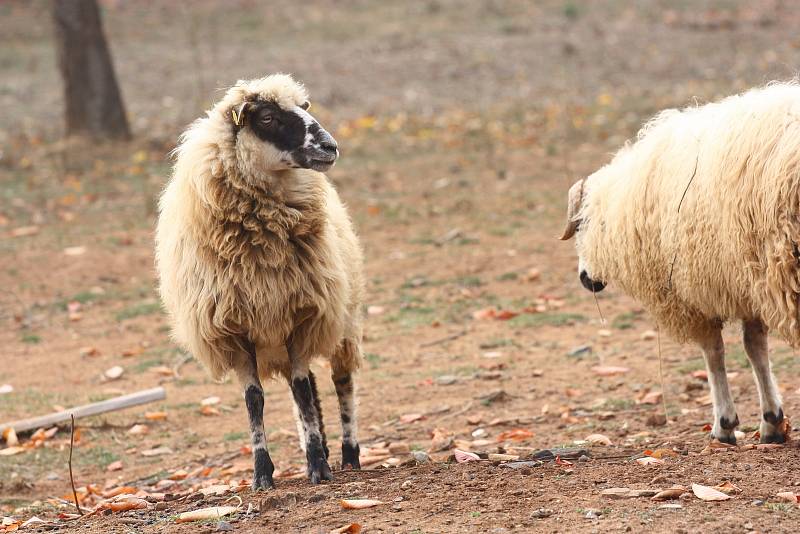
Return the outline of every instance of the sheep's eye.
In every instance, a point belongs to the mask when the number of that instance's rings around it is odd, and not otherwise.
[[[269,115],[265,115],[267,116],[262,117],[261,121],[263,125],[268,125],[273,122],[273,117]]]

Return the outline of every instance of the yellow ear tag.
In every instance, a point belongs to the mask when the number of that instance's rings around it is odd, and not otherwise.
[[[236,109],[232,109],[231,112],[234,123],[236,126],[240,126],[240,123],[241,115],[237,113]]]

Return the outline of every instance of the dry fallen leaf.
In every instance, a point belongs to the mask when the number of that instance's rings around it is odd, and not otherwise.
[[[8,427],[2,432],[2,437],[8,447],[16,446],[19,442],[17,435],[13,427]]]
[[[0,456],[9,456],[18,454],[26,451],[26,448],[19,446],[11,446],[13,447],[8,447],[4,449],[0,449]]]
[[[110,472],[122,470],[123,468],[123,462],[118,460],[111,463],[107,466],[106,470]]]
[[[351,524],[343,526],[339,528],[333,529],[329,531],[329,534],[360,534],[362,527],[359,523],[351,523]]]
[[[63,250],[63,253],[68,256],[78,256],[82,255],[86,252],[87,248],[84,246],[74,246],[72,247],[68,247]]]
[[[412,413],[410,414],[402,415],[399,419],[400,422],[404,424],[408,424],[424,419],[424,415],[419,413]]]
[[[12,385],[8,384],[4,384],[0,385],[0,394],[7,394],[13,392],[14,389]]]
[[[12,237],[24,237],[34,235],[39,233],[40,229],[38,226],[32,225],[34,226],[29,226],[19,227],[11,230],[8,234]]]
[[[719,501],[731,499],[731,496],[721,492],[711,487],[701,485],[692,483],[692,490],[695,496],[705,501]]]
[[[672,450],[663,448],[660,448],[653,451],[645,451],[645,454],[648,456],[659,459],[663,459],[665,457],[678,457],[679,455],[678,453]]]
[[[149,426],[141,424],[137,424],[128,429],[128,433],[132,435],[143,435],[149,433]]]
[[[147,419],[152,421],[165,420],[167,419],[168,415],[166,412],[147,412],[144,417]]]
[[[645,404],[654,405],[659,404],[662,400],[662,396],[663,398],[662,392],[658,391],[654,391],[646,394],[639,400],[639,404]]]
[[[120,366],[115,366],[105,371],[104,376],[109,380],[115,380],[120,378],[124,374],[124,369]]]
[[[202,415],[209,416],[213,416],[220,415],[220,411],[216,408],[212,406],[208,405],[205,405],[201,407],[200,412]]]
[[[596,366],[591,369],[594,373],[600,376],[613,376],[626,373],[630,371],[630,369],[626,367],[612,366]]]
[[[733,494],[737,494],[741,493],[741,489],[731,482],[730,481],[726,481],[721,484],[714,486],[713,489],[729,495]]]
[[[497,442],[508,441],[523,441],[533,437],[534,433],[528,430],[520,428],[510,430],[500,433],[497,437]]]
[[[792,503],[796,503],[800,502],[797,495],[793,492],[780,492],[776,494],[777,498],[782,501]]]
[[[674,487],[661,491],[651,498],[652,500],[657,501],[677,499],[684,493],[688,492],[688,488],[681,486],[672,486]]]
[[[463,463],[473,461],[479,461],[480,457],[476,454],[471,452],[463,451],[459,449],[454,449],[454,454],[455,458],[458,463]]]
[[[166,447],[159,447],[157,448],[141,451],[141,455],[147,457],[158,456],[162,455],[173,454],[173,452],[170,448]]]
[[[636,459],[636,462],[642,465],[659,465],[664,463],[664,461],[658,458],[653,457],[649,456],[645,456]]]
[[[380,505],[386,504],[382,501],[370,499],[342,499],[340,503],[343,509],[362,509],[369,508]]]
[[[610,446],[612,445],[611,439],[602,434],[591,434],[585,438],[585,442],[586,441],[592,444]]]
[[[220,397],[216,396],[212,396],[206,398],[201,401],[201,406],[212,406],[220,403],[221,401]]]
[[[173,376],[176,374],[172,368],[165,366],[156,366],[149,369],[150,372],[156,373],[163,376]]]
[[[217,519],[235,512],[240,508],[237,506],[216,506],[214,507],[203,508],[179,514],[175,521],[179,523]]]

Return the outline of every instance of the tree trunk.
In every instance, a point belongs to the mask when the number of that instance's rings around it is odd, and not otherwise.
[[[122,100],[116,79],[110,54],[103,31],[98,6],[96,0],[53,0],[53,12],[60,69],[64,83],[66,122],[66,135],[83,134],[98,139],[130,140],[130,132]]]

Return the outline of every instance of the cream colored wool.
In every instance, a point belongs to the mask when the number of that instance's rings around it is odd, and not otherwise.
[[[316,356],[328,358],[334,371],[355,371],[361,358],[363,282],[361,249],[344,206],[324,174],[310,170],[292,169],[274,172],[263,142],[246,129],[236,136],[230,112],[258,94],[288,110],[307,101],[306,90],[287,75],[273,75],[258,80],[238,82],[205,116],[193,123],[180,140],[174,172],[160,200],[160,215],[156,235],[156,261],[160,279],[160,291],[173,328],[174,339],[207,367],[213,377],[222,378],[243,354],[242,339],[249,338],[257,347],[259,373],[263,379],[279,374],[289,378],[291,371],[285,346],[290,334],[299,355],[309,358]]]
[[[621,149],[610,163],[586,179],[583,201],[576,219],[582,220],[576,236],[578,253],[590,278],[617,284],[648,307],[660,324],[681,341],[704,338],[725,320],[758,318],[793,345],[800,346],[800,329],[798,324],[800,211],[800,84],[776,83],[710,104],[660,113],[640,131],[636,142]],[[694,172],[694,176],[679,212],[679,201]],[[670,286],[670,267],[676,258]]]

